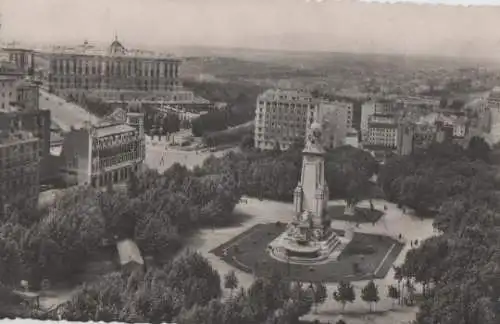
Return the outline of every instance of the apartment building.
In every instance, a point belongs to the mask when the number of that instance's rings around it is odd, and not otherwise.
[[[361,108],[361,119],[360,128],[362,141],[366,141],[369,135],[369,121],[372,115],[381,114],[381,115],[390,114],[394,114],[396,111],[396,107],[393,101],[386,100],[382,100],[374,101],[376,100],[371,100],[364,103]]]
[[[390,150],[398,154],[405,155],[410,154],[413,150],[413,144],[415,129],[414,125],[412,123],[402,122],[392,115],[388,114],[384,115],[381,114],[377,115],[373,115],[369,118],[368,127],[368,136],[364,147],[377,149]]]
[[[315,121],[321,122],[323,126],[323,139],[325,148],[333,148],[343,144],[348,130],[352,128],[353,112],[353,105],[347,102],[335,101],[329,101],[313,98],[309,92],[300,90],[269,89],[257,98],[256,109],[254,141],[255,147],[261,149],[273,149],[278,145],[282,150],[286,150],[295,143],[304,143],[307,128]]]
[[[9,109],[10,105],[17,100],[17,84],[20,79],[20,75],[16,75],[0,74],[0,110],[4,110]]]
[[[285,150],[297,142],[304,142],[307,127],[311,125],[317,116],[319,111],[319,102],[313,99],[310,93],[299,90],[292,90],[270,89],[258,96],[256,105],[256,109],[254,143],[256,148],[263,149],[272,149],[279,145],[280,149]]]
[[[371,115],[368,120],[368,134],[366,144],[373,146],[388,147],[386,148],[396,149],[397,147],[398,123],[392,115]]]
[[[40,140],[32,134],[21,129],[20,125],[13,120],[1,119],[0,124],[0,201],[4,207],[11,205],[19,205],[29,208],[35,208],[38,202],[39,188],[39,179],[40,145]]]
[[[145,141],[143,124],[144,116],[142,112],[129,107],[125,123],[118,121],[106,121],[96,125],[87,125],[79,129],[73,129],[64,138],[60,160],[61,165],[60,170],[65,182],[69,185],[90,185],[94,187],[100,187],[125,181],[134,173],[141,171],[143,162],[145,158]]]

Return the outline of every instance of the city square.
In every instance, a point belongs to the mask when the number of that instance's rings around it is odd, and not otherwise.
[[[97,4],[79,0],[65,7],[56,1],[4,0],[0,18],[0,318],[76,322],[215,324],[494,324],[500,323],[500,201],[500,77],[498,8],[359,3],[355,1],[203,1],[131,1],[103,0]]]

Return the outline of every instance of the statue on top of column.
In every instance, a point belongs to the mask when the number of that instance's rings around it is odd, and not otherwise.
[[[309,128],[307,132],[306,144],[305,145],[305,151],[315,151],[322,152],[323,150],[322,128],[321,124],[317,122],[313,122]]]

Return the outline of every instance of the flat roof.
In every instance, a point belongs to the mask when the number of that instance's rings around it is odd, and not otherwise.
[[[108,51],[104,49],[86,48],[88,49],[75,47],[75,48],[67,47],[69,48],[53,48],[52,50],[40,52],[42,54],[53,56],[76,56],[95,57],[118,58],[133,58],[149,60],[165,60],[170,61],[181,62],[181,59],[174,56],[170,54],[153,52],[149,51],[133,50],[129,50],[124,53],[113,54]]]
[[[97,137],[105,137],[111,135],[124,133],[131,132],[136,130],[135,128],[126,124],[108,124],[104,123],[95,127]]]

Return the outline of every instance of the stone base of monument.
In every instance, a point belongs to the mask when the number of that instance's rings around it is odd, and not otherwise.
[[[290,227],[268,245],[268,251],[271,257],[279,261],[294,264],[321,264],[336,261],[338,257],[345,247],[353,237],[340,237],[332,230],[328,231],[325,236],[318,240],[310,239],[298,239],[293,231],[294,227]]]

